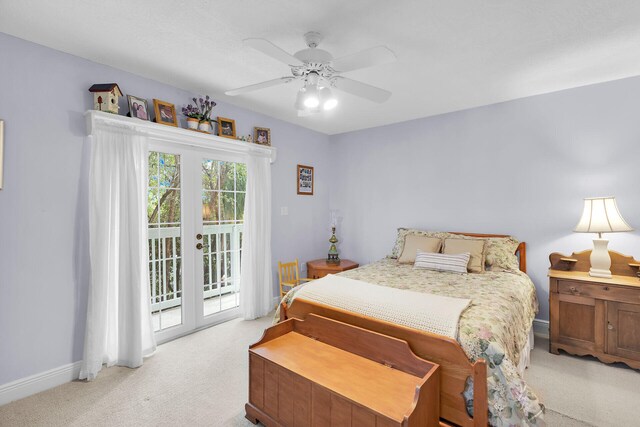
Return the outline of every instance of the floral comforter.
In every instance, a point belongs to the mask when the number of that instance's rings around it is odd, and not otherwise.
[[[399,264],[394,259],[386,259],[355,269],[340,274],[347,277],[379,285],[452,297],[472,299],[471,305],[460,318],[458,341],[471,361],[481,358],[485,359],[488,365],[489,417],[491,425],[498,426],[543,425],[542,416],[544,408],[536,396],[521,377],[517,369],[520,353],[526,342],[538,305],[535,288],[529,277],[520,271],[504,272],[487,272],[475,274],[460,274],[420,269],[414,269],[411,264]],[[468,412],[472,412],[472,384],[468,384],[465,394]],[[295,288],[284,298],[289,305],[295,299]]]

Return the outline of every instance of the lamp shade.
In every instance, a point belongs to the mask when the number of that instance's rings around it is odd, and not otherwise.
[[[573,231],[578,232],[584,232],[601,233],[616,232],[633,231],[633,228],[624,220],[619,211],[616,202],[615,197],[598,197],[596,198],[585,198],[583,212],[579,222]]]

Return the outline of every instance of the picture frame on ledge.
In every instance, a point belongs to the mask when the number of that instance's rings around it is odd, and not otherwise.
[[[314,195],[314,168],[311,166],[297,164],[297,195]]]
[[[153,100],[154,104],[155,118],[156,123],[177,127],[178,125],[177,113],[176,112],[175,105],[170,103],[155,99]]]
[[[254,143],[267,146],[271,146],[271,136],[269,128],[258,127],[254,127],[254,140],[253,138]]]
[[[218,136],[234,139],[236,139],[236,129],[235,120],[227,118],[221,117],[217,117],[218,127]]]
[[[148,121],[149,117],[148,104],[146,99],[136,97],[131,95],[127,95],[127,99],[129,108],[130,117]]]

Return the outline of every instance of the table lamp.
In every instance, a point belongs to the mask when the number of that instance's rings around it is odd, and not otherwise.
[[[602,233],[633,231],[633,230],[622,217],[618,209],[616,202],[615,197],[584,198],[584,209],[579,222],[574,230],[575,232],[598,233],[598,238],[593,240],[594,244],[594,248],[590,256],[591,267],[589,273],[592,277],[611,278],[612,276],[610,271],[611,259],[608,250],[608,240],[602,238]]]
[[[335,234],[338,220],[338,210],[330,210],[330,220],[332,232],[332,235],[329,241],[331,244],[328,254],[326,262],[330,264],[340,264],[339,254],[337,250],[336,244],[338,240]]]

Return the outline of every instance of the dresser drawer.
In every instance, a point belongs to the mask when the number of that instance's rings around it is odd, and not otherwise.
[[[632,289],[624,287],[613,285],[586,283],[579,281],[563,280],[558,280],[558,292],[561,294],[573,295],[606,300],[619,301],[630,303],[636,303],[640,304],[640,292],[636,289]]]

